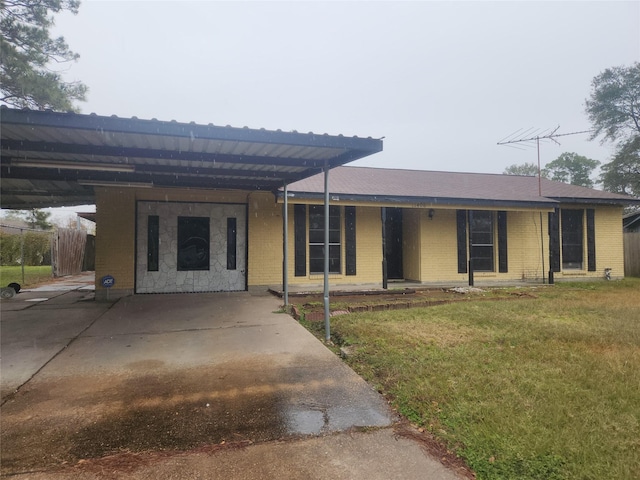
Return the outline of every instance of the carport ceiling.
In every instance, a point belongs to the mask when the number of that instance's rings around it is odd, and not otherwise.
[[[1,172],[2,180],[0,202],[2,208],[19,209],[94,204],[94,186],[132,186],[262,190],[275,191],[285,183],[290,183],[317,174],[326,164],[332,168],[372,154],[382,150],[382,140],[321,134],[274,131],[161,121],[44,111],[19,110],[1,107]]]

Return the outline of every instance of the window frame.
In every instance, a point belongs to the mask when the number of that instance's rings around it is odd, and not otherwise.
[[[308,251],[308,263],[310,275],[319,275],[324,273],[324,205],[308,205],[307,239]],[[342,274],[342,251],[343,241],[342,237],[343,227],[343,219],[342,208],[337,205],[329,205],[329,274]],[[323,267],[318,269],[319,264]]]
[[[470,210],[468,222],[469,248],[469,256],[472,262],[474,272],[496,272],[496,220],[494,211],[484,210]],[[487,217],[489,221],[489,226],[483,230],[477,230],[478,226],[477,222],[480,217]],[[475,253],[481,251],[490,252],[490,256],[479,256]],[[478,260],[488,263],[486,265],[478,266]],[[483,235],[486,237],[478,239],[478,237]],[[486,268],[489,262],[491,268]]]
[[[562,270],[571,270],[575,271],[584,270],[585,264],[585,209],[572,209],[562,208],[560,211],[560,237],[561,259],[561,266]],[[579,230],[576,232],[573,228],[569,231],[565,230],[570,225],[575,226],[579,223]],[[579,222],[575,222],[576,221],[579,215]],[[579,251],[579,260],[577,254]],[[571,216],[575,217],[572,220]]]

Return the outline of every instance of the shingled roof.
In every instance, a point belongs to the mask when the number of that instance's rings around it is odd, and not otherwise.
[[[640,199],[628,196],[557,182],[541,178],[541,196],[537,177],[496,174],[470,173],[354,167],[341,166],[331,170],[329,176],[329,190],[332,196],[343,200],[389,202],[393,203],[412,202],[435,204],[463,204],[468,203],[485,206],[525,206],[554,207],[559,202],[602,204],[640,204]],[[324,177],[322,173],[288,185],[289,197],[316,198],[323,193]]]

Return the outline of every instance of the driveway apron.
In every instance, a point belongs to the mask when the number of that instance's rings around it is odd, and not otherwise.
[[[291,317],[279,312],[279,299],[239,292],[215,294],[141,295],[124,298],[112,306],[86,302],[64,302],[60,295],[57,302],[3,313],[3,330],[10,334],[3,348],[3,376],[9,369],[4,350],[14,364],[31,343],[56,336],[62,339],[46,351],[51,358],[31,364],[31,374],[14,375],[13,383],[4,385],[2,413],[2,474],[35,472],[117,454],[154,451],[186,451],[210,445],[233,444],[246,445],[258,442],[335,433],[362,427],[386,427],[397,420],[382,397]],[[29,325],[30,330],[20,330],[19,322]],[[15,393],[5,396],[6,391],[21,386]],[[11,321],[11,331],[4,323]]]

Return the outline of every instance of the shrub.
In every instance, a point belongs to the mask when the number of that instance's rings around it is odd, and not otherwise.
[[[9,234],[0,232],[0,265],[17,265],[21,264],[21,243],[24,239],[24,264],[34,266],[51,264],[51,232],[24,232],[23,235],[17,234]]]

